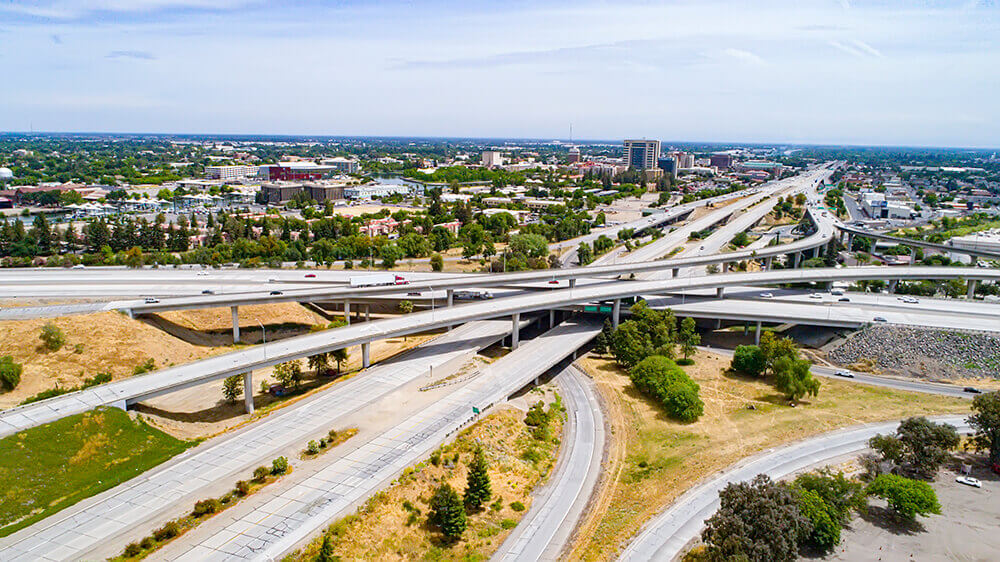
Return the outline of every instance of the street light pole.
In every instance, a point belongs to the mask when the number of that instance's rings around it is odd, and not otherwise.
[[[264,359],[266,360],[266,334],[262,321],[258,320],[258,324],[260,325],[262,332],[262,347],[264,355]]]

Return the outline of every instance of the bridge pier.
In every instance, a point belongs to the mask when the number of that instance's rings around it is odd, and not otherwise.
[[[914,245],[910,250],[910,265],[914,265],[915,264],[916,254],[916,248]]]
[[[446,291],[447,299],[446,303],[449,308],[453,306],[454,302],[454,289],[447,289]],[[446,329],[449,331],[453,328],[450,324]]]
[[[974,255],[970,255],[970,263],[973,267],[978,265],[978,256]]]
[[[744,326],[744,336],[748,335],[749,333],[749,321],[745,321]]]
[[[371,305],[366,303],[365,308],[365,320],[366,322],[370,322],[370,311]]]
[[[797,252],[793,254],[793,269],[797,269],[799,266],[802,255],[801,252]]]
[[[893,294],[896,292],[898,284],[898,279],[893,279],[888,281],[888,290],[889,294]]]
[[[511,349],[512,351],[518,349],[519,343],[519,333],[520,313],[514,313],[512,317]]]
[[[569,288],[575,288],[577,280],[574,278],[570,278],[568,284],[569,284]]]
[[[730,268],[730,263],[728,262],[723,262],[722,265],[721,269],[723,273],[729,272]]]
[[[773,260],[773,256],[769,256],[765,258],[764,267],[764,269],[769,271],[771,269]]]
[[[362,350],[362,361],[363,369],[367,369],[370,365],[370,352],[371,342],[366,342],[361,344]]]
[[[756,324],[756,328],[754,336],[754,344],[759,346],[761,333],[762,323],[761,321],[757,321]]]
[[[615,299],[613,304],[612,319],[612,327],[616,329],[619,325],[620,316],[621,300],[619,299]]]
[[[350,301],[345,299],[344,304],[344,315],[346,323],[349,326],[351,323],[351,308]]]
[[[672,276],[673,278],[677,278],[679,274],[679,269],[681,268],[673,268],[672,271]]]
[[[231,306],[232,324],[233,340],[233,344],[241,342],[240,335],[240,328],[238,316],[238,306]]]
[[[716,298],[721,299],[724,297],[724,292],[725,288],[723,287],[717,287],[716,290]]]
[[[249,371],[243,374],[244,398],[246,413],[249,415],[254,413],[254,400],[252,378],[252,371]]]
[[[973,279],[969,279],[967,286],[967,298],[970,300],[974,298],[975,291],[977,287],[977,280]]]
[[[549,322],[548,324],[549,330],[553,328],[555,324],[555,310],[551,308],[548,312],[548,318]]]

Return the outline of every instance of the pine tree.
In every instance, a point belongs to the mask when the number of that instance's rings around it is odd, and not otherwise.
[[[457,493],[449,484],[445,483],[436,490],[431,502],[430,522],[438,526],[447,539],[452,540],[460,538],[467,526],[466,512],[461,499]]]
[[[477,446],[474,454],[474,458],[469,467],[469,471],[467,477],[467,486],[464,495],[464,501],[466,508],[471,511],[480,509],[482,505],[488,502],[491,497],[491,485],[488,470],[488,464],[483,450],[481,446]]]

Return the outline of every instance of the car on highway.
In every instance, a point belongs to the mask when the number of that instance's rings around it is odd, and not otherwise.
[[[315,278],[316,276],[316,274],[310,273],[309,274],[305,274],[305,278]]]
[[[969,486],[978,488],[982,488],[982,484],[979,479],[969,476],[956,476],[956,482]]]
[[[549,284],[553,284],[558,285],[559,283],[559,281],[555,279],[553,279],[548,282]]]
[[[767,299],[773,298],[774,295],[770,292],[765,292],[760,294],[760,297],[765,298],[769,298]]]
[[[851,302],[849,297],[842,297],[838,299],[838,302]]]
[[[407,296],[421,296],[422,293],[418,291],[414,291],[413,292],[409,292],[408,291]]]
[[[812,293],[809,297],[810,299],[814,299],[821,300],[823,297],[824,296],[820,293]]]
[[[903,303],[912,304],[919,304],[919,299],[912,297],[907,296],[900,299]]]
[[[155,304],[160,302],[159,299],[152,297],[147,297],[143,300],[145,304]]]
[[[199,271],[195,274],[198,276],[208,276],[210,272],[206,271]]]
[[[876,322],[885,323],[888,321],[883,317],[878,316],[873,318],[873,322]]]
[[[213,295],[214,293],[214,291],[210,289],[206,289],[202,291],[201,294],[206,295]]]
[[[839,370],[834,373],[837,376],[848,378],[855,378],[855,377],[854,373],[849,370]]]
[[[974,387],[965,387],[964,389],[963,387],[963,392],[976,394],[980,394],[983,392],[979,389]]]
[[[282,291],[278,290],[277,290],[270,291],[269,295],[282,295],[283,293]]]
[[[78,269],[76,270],[82,269],[86,269],[86,266],[83,264],[79,264],[72,266],[71,270],[72,269]]]

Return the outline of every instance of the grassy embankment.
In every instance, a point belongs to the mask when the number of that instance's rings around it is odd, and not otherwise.
[[[89,412],[71,416],[0,439],[0,489],[4,490],[0,508],[0,536],[5,536],[87,498],[117,485],[165,461],[194,444],[176,439],[139,420],[134,420],[124,411],[113,408],[99,408]]]
[[[594,506],[579,531],[570,560],[612,560],[642,524],[699,481],[748,457],[775,446],[843,427],[910,416],[969,412],[969,401],[926,394],[903,392],[845,381],[822,379],[819,397],[801,400],[798,407],[792,408],[769,382],[726,373],[730,359],[699,351],[695,365],[682,368],[700,385],[700,395],[705,404],[705,413],[696,423],[684,424],[668,418],[660,406],[636,392],[625,373],[612,360],[590,354],[580,360],[584,368],[594,378],[608,408],[608,419],[612,426],[609,454]]]

